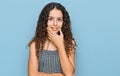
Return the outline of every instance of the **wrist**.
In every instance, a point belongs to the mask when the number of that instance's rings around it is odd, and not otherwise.
[[[60,49],[64,48],[64,44],[62,43],[61,43],[56,47],[59,49]]]

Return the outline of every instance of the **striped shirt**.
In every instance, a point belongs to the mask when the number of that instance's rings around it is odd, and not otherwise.
[[[40,60],[39,65],[39,72],[52,73],[62,73],[60,62],[58,52],[57,50],[55,51],[44,50],[41,54],[40,52],[39,58],[39,62]]]

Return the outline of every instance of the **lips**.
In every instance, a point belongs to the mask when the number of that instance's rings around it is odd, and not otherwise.
[[[50,28],[54,31],[58,31],[58,28],[52,27]]]

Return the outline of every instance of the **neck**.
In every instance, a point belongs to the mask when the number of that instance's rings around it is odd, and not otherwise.
[[[57,50],[56,46],[49,40],[46,40],[45,44],[44,49],[49,50]]]

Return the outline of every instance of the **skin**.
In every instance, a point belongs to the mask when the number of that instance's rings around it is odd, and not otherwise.
[[[49,36],[48,41],[47,39],[45,45],[44,49],[51,50],[56,50],[57,48],[59,56],[62,69],[63,73],[64,74],[60,73],[56,73],[52,74],[40,72],[38,72],[38,61],[36,56],[35,53],[36,49],[35,51],[35,42],[32,43],[30,47],[30,53],[29,57],[28,70],[29,76],[73,76],[74,74],[74,66],[75,68],[74,59],[74,49],[72,49],[72,52],[70,56],[68,57],[65,50],[64,43],[64,36],[61,30],[63,22],[63,16],[61,11],[55,8],[51,10],[48,18],[47,26],[48,36]],[[57,34],[58,30],[60,33],[60,35]]]
[[[51,30],[51,32],[56,33],[62,28],[63,20],[63,16],[61,11],[55,8],[52,10],[51,9],[48,19],[47,26],[48,30]]]

